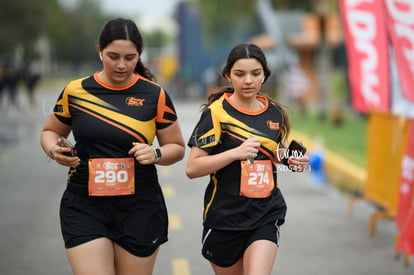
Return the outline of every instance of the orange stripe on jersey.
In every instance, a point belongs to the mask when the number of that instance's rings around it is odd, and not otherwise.
[[[259,109],[260,110],[254,111],[250,111],[242,108],[237,105],[231,100],[228,98],[233,94],[229,93],[225,93],[224,95],[227,100],[228,103],[235,109],[242,113],[253,115],[256,115],[262,112],[263,112],[263,110],[267,109],[268,105],[268,101],[266,100],[264,96],[258,95],[257,94],[256,99],[260,101],[264,106]]]
[[[135,84],[138,80],[140,78],[139,75],[135,74],[135,76],[133,80],[129,83],[123,86],[114,86],[106,83],[102,81],[98,78],[98,73],[100,72],[95,72],[94,77],[95,81],[104,87],[109,89],[112,90],[123,90],[129,88]]]
[[[148,143],[151,144],[155,137],[155,123],[148,123],[152,121],[148,121],[140,121],[120,113],[112,110],[109,106],[101,106],[96,104],[92,102],[85,101],[80,98],[73,97],[72,102],[77,105],[70,105],[73,106],[78,106],[78,110],[79,109],[85,110],[84,109],[88,110],[88,113],[99,113],[101,117],[114,121],[117,121],[118,125],[123,125],[131,129],[135,130],[135,133],[139,133],[146,138]],[[155,118],[151,119],[153,121]]]
[[[174,110],[173,110],[167,106],[166,100],[166,96],[165,91],[161,88],[159,97],[158,101],[157,110],[157,119],[156,121],[160,123],[171,123],[175,122],[165,118],[164,114],[167,113],[175,114]]]

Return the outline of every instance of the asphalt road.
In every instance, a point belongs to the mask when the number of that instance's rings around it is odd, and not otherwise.
[[[56,99],[60,88],[53,92],[48,90],[37,93],[37,108],[33,110],[23,103],[23,114],[9,113],[3,108],[0,113],[0,274],[21,274],[60,275],[71,274],[60,233],[58,213],[60,198],[65,186],[66,168],[49,161],[40,148],[39,137],[41,127]],[[355,213],[351,218],[348,214],[348,197],[329,185],[317,185],[309,174],[296,174],[284,172],[279,174],[279,182],[288,205],[287,220],[281,231],[281,244],[277,257],[273,274],[296,275],[350,275],[403,275],[414,274],[414,266],[404,267],[402,259],[396,260],[394,256],[394,246],[395,228],[393,221],[382,220],[378,221],[376,234],[370,238],[368,231],[369,216],[375,211],[374,207],[363,201],[355,204]],[[185,160],[172,166],[159,168],[160,177],[165,195],[170,217],[169,242],[162,246],[157,260],[154,275],[202,275],[213,274],[210,265],[201,257],[201,225],[203,193],[208,178],[189,180],[184,173]],[[176,106],[184,136],[188,138],[199,116],[198,110],[200,105],[198,101],[182,102],[177,101]]]

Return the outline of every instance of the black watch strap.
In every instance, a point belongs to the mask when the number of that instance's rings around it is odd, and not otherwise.
[[[158,163],[160,160],[162,156],[161,151],[159,147],[153,147],[155,155],[156,159],[155,157],[155,162],[153,163]]]

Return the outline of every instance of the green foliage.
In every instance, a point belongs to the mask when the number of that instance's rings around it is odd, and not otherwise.
[[[77,5],[71,9],[65,9],[60,5],[58,0],[44,0],[40,1],[26,0],[0,0],[0,53],[10,55],[14,52],[17,47],[23,48],[24,58],[32,58],[35,54],[35,46],[37,41],[41,38],[46,38],[50,44],[53,58],[60,61],[83,62],[96,58],[96,48],[98,35],[103,24],[108,18],[102,15],[98,0],[87,0],[77,1]]]
[[[201,12],[201,17],[202,23],[207,39],[210,43],[216,43],[222,39],[233,41],[238,34],[236,30],[239,30],[241,25],[244,26],[254,28],[257,24],[255,8],[255,4],[254,1],[239,0],[227,0],[223,1],[213,0],[195,0],[195,2],[198,6]]]
[[[147,32],[143,32],[143,36],[145,40],[145,46],[150,48],[153,47],[157,48],[167,44],[173,39],[173,37],[167,33],[161,30],[153,30],[155,31]]]
[[[18,45],[26,47],[34,43],[34,42],[42,32],[46,30],[48,25],[52,23],[49,14],[57,8],[56,0],[45,0],[41,1],[23,0],[16,1],[8,0],[0,0],[0,52],[9,52]]]
[[[99,35],[104,24],[109,18],[102,15],[99,6],[99,2],[96,0],[82,0],[84,1],[79,1],[77,6],[70,10],[65,10],[58,23],[65,21],[61,29],[56,29],[63,35],[57,39],[53,39],[53,55],[60,60],[69,61],[79,65],[82,62],[92,61],[97,59],[97,47]]]
[[[284,9],[289,10],[297,10],[310,11],[312,8],[312,0],[272,0],[273,4],[276,9],[280,10]]]
[[[203,16],[203,21],[208,30],[214,30],[218,31],[224,27],[236,27],[241,17],[250,16],[254,11],[254,1],[236,0],[228,0],[224,1],[210,0],[197,0],[197,4],[198,3]]]
[[[256,10],[256,0],[194,0],[193,2],[198,6],[201,12],[202,21],[207,40],[211,43],[217,43],[223,39],[230,41],[239,39],[237,30],[244,29],[256,34],[263,32]],[[311,0],[270,0],[275,10],[299,10],[309,12],[315,10],[315,1]],[[336,2],[332,0],[325,0],[330,10],[332,10],[332,3]]]

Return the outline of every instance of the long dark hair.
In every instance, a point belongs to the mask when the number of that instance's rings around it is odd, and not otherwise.
[[[230,52],[228,56],[225,64],[222,69],[221,74],[223,78],[230,74],[232,68],[237,60],[242,59],[246,59],[253,58],[260,62],[263,68],[265,78],[264,79],[263,84],[270,77],[271,71],[269,67],[264,53],[261,48],[254,44],[250,43],[242,43],[235,46]],[[285,106],[267,97],[270,102],[275,105],[279,108],[282,114],[283,122],[281,126],[280,132],[280,136],[282,143],[286,142],[290,131],[290,122],[286,111]],[[222,88],[219,92],[212,94],[208,97],[208,102],[202,106],[204,109],[211,105],[215,101],[221,97],[225,93],[233,93],[234,89],[232,87],[228,86]]]
[[[143,39],[141,34],[138,29],[137,25],[131,20],[122,18],[118,18],[110,20],[106,23],[100,35],[99,40],[99,44],[101,51],[110,43],[115,40],[128,40],[134,43],[139,54],[141,56],[143,49]],[[155,80],[155,77],[147,67],[146,68],[139,57],[135,70],[135,72],[151,80]]]

